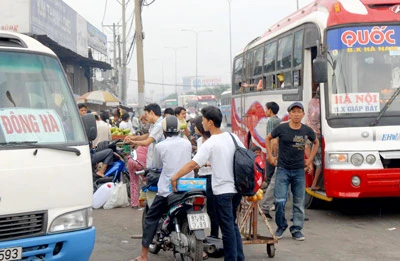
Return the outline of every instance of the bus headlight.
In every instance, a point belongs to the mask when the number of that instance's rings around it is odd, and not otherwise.
[[[356,153],[352,155],[350,161],[354,166],[359,166],[363,163],[364,159],[364,158],[360,153]]]
[[[368,156],[367,154],[366,161],[367,163],[372,165],[373,164],[375,163],[376,159],[376,157],[374,155],[370,154]]]
[[[344,163],[348,161],[348,157],[347,154],[343,153],[330,153],[329,156],[329,163]]]
[[[360,178],[357,176],[353,176],[351,182],[353,186],[358,187],[360,186],[361,182]]]
[[[88,208],[86,209],[79,210],[72,212],[66,213],[54,219],[49,229],[49,233],[54,233],[65,232],[67,231],[84,229],[91,227],[93,224],[92,208]]]

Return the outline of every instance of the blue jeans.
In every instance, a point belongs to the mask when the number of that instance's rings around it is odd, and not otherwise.
[[[304,169],[294,169],[292,170],[279,167],[278,166],[276,174],[275,172],[276,177],[274,194],[275,198],[276,214],[276,223],[278,227],[284,230],[288,227],[287,221],[285,217],[285,207],[287,199],[289,185],[291,185],[291,191],[293,195],[293,226],[290,227],[290,232],[293,233],[297,231],[301,231],[303,227],[304,219],[304,211],[305,189],[305,184]]]
[[[235,223],[237,210],[241,199],[241,195],[237,193],[226,193],[228,194],[214,195],[214,200],[219,224],[222,234],[224,253],[224,261],[241,261],[245,260],[243,249],[241,236],[236,221]]]

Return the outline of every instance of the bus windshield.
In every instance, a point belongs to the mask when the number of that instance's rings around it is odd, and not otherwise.
[[[359,116],[357,117],[376,117],[390,98],[394,96],[395,91],[400,87],[400,26],[372,26],[350,27],[329,30],[327,34],[327,43],[329,46],[329,51],[328,58],[333,66],[329,69],[331,78],[328,82],[328,117],[339,117],[341,118]],[[384,115],[388,116],[400,115],[400,97],[396,97]]]
[[[203,107],[210,106],[212,106],[217,107],[217,103],[218,104],[216,100],[208,100],[204,99],[206,100],[201,100],[201,103],[200,101],[198,102],[204,105]]]
[[[57,59],[53,57],[28,53],[0,52],[0,146],[10,144],[26,143],[74,145],[86,142],[86,137],[80,123],[79,115],[77,112],[76,105],[61,67]]]

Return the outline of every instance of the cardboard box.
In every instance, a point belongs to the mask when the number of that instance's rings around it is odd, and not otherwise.
[[[121,139],[123,141],[127,135],[112,135],[112,140],[116,140]]]
[[[206,187],[207,181],[205,178],[181,178],[177,180],[177,191],[183,192],[181,191],[197,190],[201,190],[206,191]],[[170,191],[172,191],[172,187],[170,185]]]

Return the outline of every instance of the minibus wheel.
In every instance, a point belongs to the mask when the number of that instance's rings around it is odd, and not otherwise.
[[[315,209],[319,208],[321,204],[321,200],[312,196],[306,192],[305,193],[305,199],[304,204],[306,209]]]

